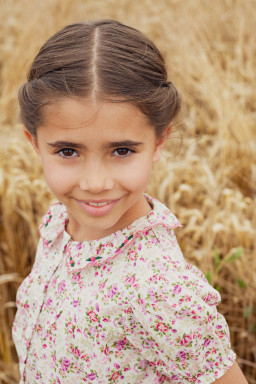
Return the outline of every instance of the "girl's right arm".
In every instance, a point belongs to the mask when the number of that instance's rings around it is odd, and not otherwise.
[[[231,368],[226,372],[226,374],[212,384],[248,384],[248,383],[239,366],[237,362],[235,362]]]

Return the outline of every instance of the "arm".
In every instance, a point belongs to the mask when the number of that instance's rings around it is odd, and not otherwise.
[[[239,366],[237,362],[235,362],[231,368],[226,372],[226,374],[219,379],[214,382],[213,384],[248,384],[248,383]]]

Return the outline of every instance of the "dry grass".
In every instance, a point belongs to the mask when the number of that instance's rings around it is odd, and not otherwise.
[[[256,48],[254,38],[254,31],[256,23],[255,0],[198,0],[194,1],[162,0],[118,0],[73,0],[32,1],[28,0],[0,0],[0,14],[4,21],[0,25],[0,109],[1,170],[0,175],[0,356],[0,383],[18,383],[17,362],[10,331],[15,309],[15,295],[17,287],[30,270],[34,255],[38,236],[37,226],[50,201],[51,196],[43,179],[41,168],[30,148],[24,140],[17,119],[18,112],[16,94],[18,86],[25,78],[26,68],[45,39],[65,24],[92,18],[113,18],[139,28],[154,40],[166,56],[170,77],[182,93],[184,103],[182,115],[176,123],[168,145],[165,157],[154,170],[149,191],[169,206],[179,218],[184,226],[177,234],[186,258],[200,267],[206,274],[211,283],[221,291],[223,301],[220,309],[229,322],[233,345],[240,358],[240,363],[250,383],[255,384],[256,370],[256,262],[255,258],[256,240],[256,141],[255,137],[256,109],[255,85],[256,81]],[[181,146],[180,132],[184,138]]]

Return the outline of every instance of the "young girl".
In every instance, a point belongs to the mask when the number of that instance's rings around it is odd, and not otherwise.
[[[242,384],[247,382],[235,361],[235,354],[231,349],[227,323],[215,308],[220,300],[219,294],[211,287],[198,269],[185,262],[172,229],[181,226],[173,214],[162,204],[144,193],[149,180],[152,163],[158,160],[171,128],[171,123],[180,108],[180,98],[173,84],[168,81],[163,57],[154,44],[137,30],[111,20],[100,20],[67,26],[48,40],[36,56],[28,75],[28,82],[20,88],[19,99],[26,136],[35,148],[41,162],[48,185],[59,202],[51,206],[40,227],[40,239],[33,269],[19,289],[17,296],[18,309],[13,328],[13,335],[20,361],[21,383],[61,384],[106,383],[140,384],[163,383]]]

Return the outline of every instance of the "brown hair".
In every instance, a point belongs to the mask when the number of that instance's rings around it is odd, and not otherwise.
[[[36,135],[36,128],[42,123],[44,106],[64,97],[89,97],[108,102],[130,102],[136,105],[147,117],[150,123],[154,126],[157,136],[161,135],[179,111],[181,102],[177,91],[173,84],[167,81],[167,75],[164,60],[162,55],[152,41],[135,29],[113,20],[98,20],[90,22],[68,25],[54,35],[44,44],[35,58],[28,73],[27,82],[20,87],[18,95],[21,110],[20,115],[22,121],[31,134]]]

